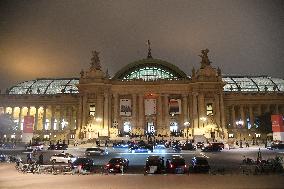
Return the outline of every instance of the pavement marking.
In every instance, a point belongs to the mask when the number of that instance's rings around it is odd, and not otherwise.
[[[147,154],[145,155],[149,154],[147,155],[158,154],[195,154],[195,152],[182,152],[178,153],[172,152],[158,152],[144,153],[136,153],[126,152],[122,152],[117,154],[136,154],[134,155],[139,154],[143,155]]]

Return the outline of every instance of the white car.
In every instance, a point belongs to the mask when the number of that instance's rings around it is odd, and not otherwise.
[[[90,148],[87,148],[85,152],[86,157],[87,156],[96,155],[107,155],[108,153],[108,151],[100,148],[94,147]]]
[[[58,154],[53,154],[55,155],[51,156],[50,161],[54,163],[60,162],[67,163],[73,163],[77,158],[74,156],[68,153],[62,153]]]

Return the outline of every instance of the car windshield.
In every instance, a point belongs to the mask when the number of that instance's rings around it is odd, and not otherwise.
[[[198,158],[196,163],[202,165],[208,165],[208,161],[206,159],[200,158],[199,160]]]
[[[119,163],[123,160],[120,158],[114,158],[110,160],[109,163]]]
[[[176,165],[185,165],[185,160],[180,158],[174,158],[176,159],[172,159],[172,163]]]

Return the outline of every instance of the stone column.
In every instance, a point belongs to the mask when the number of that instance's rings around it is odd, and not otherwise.
[[[275,104],[275,114],[279,114],[279,105],[277,104]]]
[[[241,120],[242,120],[244,124],[243,127],[247,126],[246,125],[246,121],[244,109],[244,105],[240,105],[240,112]]]
[[[82,128],[83,114],[83,98],[81,95],[79,98],[79,102],[77,107],[76,122],[76,138],[80,137],[80,133]]]
[[[197,98],[197,93],[193,93],[192,96],[192,115],[193,113],[192,117],[193,115],[192,119],[192,123],[191,124],[193,128],[198,128],[199,121],[198,118],[198,111],[197,107],[198,109]]]
[[[104,122],[103,125],[103,129],[108,129],[109,125],[108,110],[109,112],[108,107],[109,99],[108,99],[109,97],[107,93],[105,93],[104,96],[104,113],[103,118]]]
[[[164,126],[165,130],[169,130],[170,129],[169,126],[169,96],[168,94],[164,94]]]
[[[19,130],[22,130],[21,126],[22,120],[22,107],[20,107],[20,109],[18,121],[18,126]]]
[[[43,109],[44,109],[43,116],[42,125],[43,123],[43,130],[46,130],[45,126],[46,124],[46,106],[44,106]]]
[[[249,105],[249,114],[251,127],[254,127],[254,118],[253,109],[252,105]]]
[[[86,126],[87,122],[87,115],[88,113],[87,108],[90,108],[86,105],[88,105],[87,102],[87,94],[84,94],[82,98],[82,123],[81,128],[85,126]],[[97,111],[97,107],[95,107],[96,109]]]
[[[55,107],[53,106],[51,106],[51,115],[50,128],[53,132],[54,128],[54,123],[55,117],[54,119]]]
[[[115,93],[113,95],[114,100],[113,115],[113,121],[116,121],[117,123],[118,119],[118,95],[119,94]]]
[[[219,95],[217,94],[214,95],[215,103],[215,114],[213,109],[214,116],[216,120],[216,122],[219,128],[220,126],[220,108],[219,101],[220,103]]]
[[[261,109],[261,105],[259,103],[257,106],[257,116],[260,116],[262,113]]]
[[[184,117],[182,125],[182,129],[186,129],[184,123],[187,122],[188,122],[188,105],[187,107],[188,104],[187,95],[183,95],[182,98],[183,98],[182,101],[183,106],[181,107],[183,107],[182,112],[183,110],[183,119]]]
[[[224,108],[225,110],[223,96],[222,91],[220,94],[220,112],[221,122],[221,126],[224,130],[225,126],[225,124],[226,120],[225,122],[226,118],[225,112]]]
[[[12,107],[12,109],[11,116],[14,121],[14,111],[15,107]]]
[[[266,113],[270,112],[270,104],[268,104],[264,107],[266,107],[265,112]]]
[[[198,98],[198,116],[197,120],[198,118],[198,124],[199,122],[198,127],[201,128],[202,128],[203,124],[199,119],[200,118],[205,116],[205,112],[204,110],[205,106],[204,99],[204,95],[203,93],[199,93]]]
[[[62,129],[62,124],[64,117],[64,108],[66,108],[62,105],[60,105],[59,119],[58,124],[59,124],[58,129],[58,130],[62,130],[63,128]]]
[[[34,130],[37,131],[38,129],[38,111],[39,107],[37,106],[36,105],[35,110],[36,108],[35,117]]]
[[[139,108],[138,106],[139,110],[139,125],[138,123],[139,128],[144,129],[145,129],[144,126],[144,108],[143,103],[144,105],[143,101],[144,103],[144,96],[143,94],[139,94]]]
[[[236,118],[235,111],[235,107],[236,106],[232,105],[231,110],[231,118],[232,128],[236,128]]]
[[[27,115],[28,116],[30,116],[30,106],[26,107],[28,108]]]
[[[157,99],[157,105],[158,103],[157,108],[157,129],[163,130],[161,129],[164,127],[163,124],[163,118],[162,103],[162,97],[160,93]]]
[[[132,94],[132,120],[133,126],[132,124],[133,128],[131,129],[137,128],[137,121],[136,123],[137,119],[137,94]]]

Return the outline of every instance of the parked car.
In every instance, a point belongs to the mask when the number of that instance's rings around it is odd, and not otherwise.
[[[223,149],[218,145],[214,145],[210,144],[209,145],[201,148],[202,151],[205,152],[219,152]]]
[[[48,150],[67,150],[68,149],[68,145],[66,144],[51,144],[50,146],[49,144]]]
[[[76,159],[76,157],[68,153],[61,153],[59,154],[53,154],[55,155],[51,156],[50,161],[54,163],[60,162],[67,163],[71,163],[75,161]]]
[[[129,146],[129,144],[124,142],[116,142],[114,143],[113,144],[113,148],[128,148]]]
[[[146,159],[145,172],[147,174],[160,174],[164,172],[165,171],[164,168],[165,170],[164,163],[164,159],[159,156],[153,155],[151,156],[150,156]]]
[[[197,148],[201,148],[204,147],[204,142],[197,142],[196,145]]]
[[[43,150],[44,146],[43,144],[37,143],[39,144],[35,144],[29,145],[25,148],[28,149],[32,149],[36,151],[40,151]]]
[[[118,173],[127,170],[127,169],[129,165],[129,160],[121,157],[117,157],[119,158],[112,158],[105,166],[105,170],[106,170],[111,173],[112,172]]]
[[[107,155],[108,153],[108,151],[100,148],[94,147],[90,148],[87,148],[85,152],[86,157],[87,156],[96,155]]]
[[[1,153],[0,156],[0,162],[5,162],[7,159],[7,155]]]
[[[266,148],[270,150],[279,149],[284,149],[284,143],[272,143],[271,145]]]
[[[129,148],[129,150],[130,153],[151,153],[151,149],[150,149],[146,146],[140,146],[136,145]]]
[[[183,174],[187,171],[187,167],[185,163],[185,161],[183,157],[179,155],[173,155],[171,159],[167,159],[166,164],[166,170],[168,173]]]
[[[72,169],[76,169],[80,164],[82,170],[84,170],[90,172],[94,172],[95,168],[94,170],[94,164],[93,159],[86,157],[79,157],[81,158],[77,158],[72,164]]]
[[[2,143],[2,148],[5,149],[14,149],[16,147],[14,143],[4,143],[3,145]]]
[[[196,146],[194,144],[187,142],[185,143],[181,146],[182,151],[183,150],[196,150]]]
[[[210,144],[213,146],[218,146],[222,149],[224,149],[224,143],[220,142],[214,142]]]
[[[197,172],[208,173],[210,169],[209,163],[208,162],[206,158],[204,157],[193,157],[191,160],[190,170],[194,171],[192,172]]]

